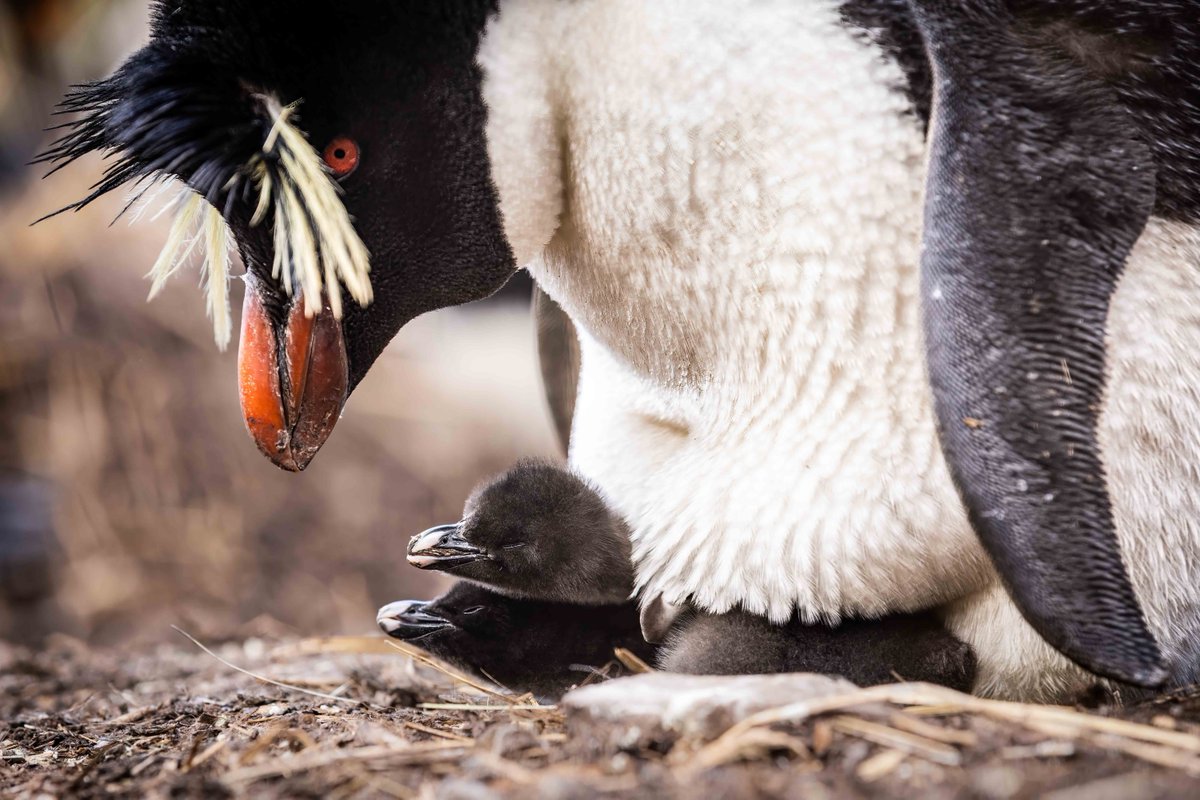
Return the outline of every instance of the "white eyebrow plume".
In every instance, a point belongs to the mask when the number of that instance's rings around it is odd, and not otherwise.
[[[258,97],[272,125],[261,149],[230,182],[230,192],[244,173],[259,192],[251,226],[261,224],[273,209],[275,255],[271,271],[289,296],[300,290],[305,300],[305,313],[311,316],[320,310],[322,292],[327,293],[333,314],[340,319],[343,310],[341,284],[358,304],[365,307],[372,301],[369,256],[339,195],[341,187],[329,176],[321,157],[290,119],[296,106],[284,106],[272,95]],[[233,237],[221,213],[191,188],[184,186],[173,203],[174,219],[165,246],[149,274],[152,300],[198,246],[204,250],[202,269],[209,317],[213,320],[215,340],[223,351],[233,335],[228,292],[230,253]]]
[[[148,299],[152,300],[160,293],[168,279],[178,271],[197,247],[204,248],[204,259],[202,269],[208,314],[214,325],[214,334],[218,348],[225,351],[231,339],[232,327],[228,291],[231,237],[227,224],[216,209],[206,202],[204,198],[189,188],[183,187],[173,202],[176,210],[167,240],[156,262],[148,275],[152,282]]]

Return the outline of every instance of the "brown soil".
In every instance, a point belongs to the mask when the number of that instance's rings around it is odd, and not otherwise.
[[[621,739],[531,701],[483,694],[394,650],[381,638],[229,642],[214,648],[223,659],[272,679],[330,696],[321,698],[262,682],[230,668],[187,642],[136,652],[94,649],[61,636],[39,651],[0,646],[0,795],[7,797],[510,797],[864,797],[1107,798],[1200,796],[1200,693],[1185,693],[1103,716],[1145,723],[1137,729],[1089,730],[1095,715],[1050,722],[1030,716],[1016,723],[985,713],[966,713],[956,705],[856,703],[819,715],[732,731],[714,743],[644,730]],[[1003,715],[1022,708],[1005,705]]]
[[[871,702],[734,730],[713,741],[650,730],[604,731],[554,709],[480,693],[397,652],[382,639],[298,640],[294,635],[369,628],[378,605],[404,596],[431,597],[441,589],[422,573],[401,567],[403,542],[422,527],[455,519],[471,485],[523,456],[555,452],[533,364],[529,322],[504,306],[442,314],[412,323],[358,390],[334,438],[302,480],[277,472],[256,453],[241,430],[233,355],[216,352],[192,271],[147,305],[144,274],[165,238],[164,222],[107,227],[125,201],[115,195],[84,213],[31,228],[28,222],[83,195],[102,169],[95,159],[44,183],[22,168],[0,191],[0,484],[37,489],[47,499],[29,504],[28,553],[8,543],[0,558],[0,797],[654,797],[1052,797],[1056,800],[1200,796],[1200,693],[1101,714],[1138,722],[1137,729],[1096,729],[1096,716],[1047,719],[1019,706],[968,713],[962,699],[938,705]],[[64,74],[12,81],[30,92],[29,147],[61,86],[98,75],[143,32],[144,3],[49,3],[58,9],[112,6],[117,17],[79,16],[80,36],[62,37]],[[179,636],[161,642],[172,621],[203,637],[227,661],[326,698],[272,685],[235,671]],[[22,126],[0,117],[0,136]],[[5,50],[0,68],[17,74]]]

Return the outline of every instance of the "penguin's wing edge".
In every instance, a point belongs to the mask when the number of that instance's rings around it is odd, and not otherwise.
[[[574,324],[564,311],[539,287],[534,286],[533,311],[536,323],[539,364],[546,398],[558,438],[564,454],[568,453],[579,379],[581,359],[578,339]]]
[[[1106,312],[1126,259],[1148,220],[1155,201],[1155,166],[1134,122],[1103,83],[1066,58],[1058,58],[1027,38],[1025,26],[1002,0],[911,0],[934,74],[935,93],[929,140],[921,284],[927,359],[942,447],[974,527],[1022,614],[1049,643],[1076,663],[1099,675],[1143,686],[1158,686],[1167,678],[1158,646],[1148,628],[1123,560],[1107,489],[1097,430],[1105,383]]]

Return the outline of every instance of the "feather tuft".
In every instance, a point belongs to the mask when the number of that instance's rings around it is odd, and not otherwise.
[[[152,282],[147,300],[155,299],[168,281],[188,259],[199,243],[197,232],[203,209],[203,198],[185,187],[172,203],[177,208],[167,239],[156,261],[147,276]]]
[[[231,236],[226,221],[215,207],[207,204],[203,226],[207,247],[203,271],[208,314],[213,323],[215,339],[219,349],[225,351],[231,339],[232,329],[228,286],[229,278]]]
[[[208,314],[214,325],[214,337],[219,348],[225,351],[231,339],[232,329],[228,287],[230,263],[231,235],[228,225],[217,209],[189,187],[183,186],[176,199],[167,205],[166,209],[175,208],[175,215],[165,244],[156,262],[147,276],[152,281],[148,300],[153,300],[159,295],[166,283],[190,258],[198,247],[205,253],[201,269]]]
[[[232,337],[228,284],[233,234],[219,210],[242,200],[253,203],[251,226],[272,220],[275,252],[271,271],[287,296],[303,295],[308,316],[319,311],[324,292],[336,317],[343,315],[342,285],[359,306],[372,302],[369,255],[340,196],[340,187],[331,177],[322,158],[294,122],[296,104],[284,106],[274,95],[256,94],[247,98],[253,109],[249,117],[230,117],[237,112],[215,88],[213,95],[188,93],[185,105],[178,90],[162,86],[146,93],[129,93],[128,66],[111,79],[78,87],[62,103],[62,111],[82,115],[62,128],[66,132],[35,160],[53,166],[52,173],[89,152],[100,151],[115,158],[87,196],[59,211],[81,208],[122,185],[132,185],[131,197],[121,214],[131,210],[134,222],[153,204],[166,184],[181,181],[185,189],[155,215],[173,211],[174,216],[165,245],[148,276],[152,300],[199,248],[204,254],[201,268],[207,308],[219,348],[225,349]],[[236,150],[251,154],[247,161],[228,158]]]

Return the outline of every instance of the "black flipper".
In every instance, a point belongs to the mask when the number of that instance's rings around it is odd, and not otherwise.
[[[934,113],[931,121],[922,272],[922,293],[928,364],[943,448],[973,524],[1020,610],[1039,633],[1065,655],[1096,674],[1145,686],[1162,684],[1166,674],[1155,638],[1149,631],[1122,560],[1097,439],[1097,420],[1105,382],[1105,327],[1110,300],[1127,257],[1149,218],[1155,199],[1155,172],[1150,153],[1131,118],[1101,80],[1045,43],[1025,11],[1039,4],[1015,0],[911,0],[934,72]]]
[[[543,385],[558,437],[564,453],[568,451],[580,370],[580,349],[574,324],[564,311],[538,287],[534,288],[533,308],[537,331],[538,353]]]

